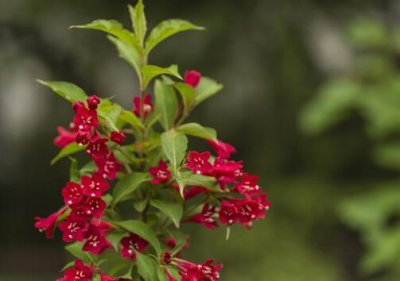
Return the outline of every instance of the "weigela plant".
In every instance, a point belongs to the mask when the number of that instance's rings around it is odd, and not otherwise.
[[[139,1],[135,7],[128,6],[134,32],[127,30],[116,20],[98,20],[86,25],[74,26],[74,28],[99,30],[108,33],[108,38],[116,47],[120,56],[132,66],[137,75],[139,83],[138,95],[133,98],[133,107],[127,110],[108,99],[101,99],[95,95],[87,96],[81,88],[70,83],[38,81],[71,102],[74,115],[68,128],[60,127],[54,142],[61,150],[51,163],[68,156],[71,161],[70,178],[60,190],[64,205],[55,213],[46,218],[36,217],[35,227],[51,238],[56,227],[61,233],[63,241],[67,243],[66,250],[76,259],[64,267],[64,276],[57,281],[122,280],[152,280],[212,281],[219,280],[219,272],[222,266],[209,259],[199,264],[182,259],[181,252],[188,247],[188,236],[179,229],[182,223],[199,223],[210,230],[225,224],[229,232],[230,226],[237,223],[249,228],[255,221],[264,217],[269,204],[258,183],[258,177],[244,172],[242,162],[230,158],[236,151],[233,146],[218,139],[215,130],[196,123],[184,123],[191,111],[203,101],[217,93],[223,86],[193,70],[186,71],[182,79],[176,65],[161,67],[147,63],[152,49],[169,37],[183,31],[204,29],[183,20],[166,20],[157,25],[148,35],[143,3]],[[200,151],[188,150],[188,137],[202,138],[212,151]],[[72,155],[83,151],[79,159],[80,164]]]

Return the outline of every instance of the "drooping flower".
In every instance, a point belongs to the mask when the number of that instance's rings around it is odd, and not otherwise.
[[[96,110],[99,104],[100,104],[100,99],[95,95],[93,95],[87,98],[87,102],[89,109]]]
[[[193,173],[206,175],[210,175],[213,171],[213,167],[209,161],[209,159],[211,155],[211,153],[207,151],[204,152],[190,151],[187,156],[186,159],[186,167],[192,171]]]
[[[139,236],[135,234],[131,233],[130,235],[121,239],[121,253],[122,257],[128,258],[134,260],[136,260],[136,255],[135,251],[143,252],[146,247],[148,246],[148,242]]]
[[[242,175],[241,182],[236,185],[235,188],[236,191],[242,194],[245,194],[250,195],[259,193],[261,190],[260,186],[257,184],[258,180],[258,176],[247,174],[249,173],[245,173]]]
[[[85,218],[72,214],[70,214],[65,220],[58,225],[58,227],[63,234],[63,241],[68,242],[79,241],[83,241],[84,239],[84,234],[87,230],[89,226]]]
[[[169,181],[171,176],[171,172],[168,170],[168,166],[167,165],[164,161],[160,160],[157,167],[152,167],[149,169],[149,173],[153,176],[153,178],[150,182],[155,185],[158,184],[165,183]]]
[[[97,175],[96,173],[91,176],[82,176],[81,181],[83,194],[88,196],[95,197],[100,197],[110,188],[110,184],[102,177],[98,174]]]
[[[121,165],[117,160],[112,152],[107,156],[105,157],[97,158],[93,159],[99,169],[95,172],[101,175],[102,177],[110,180],[114,180],[116,177],[117,172],[121,170]]]
[[[194,88],[197,87],[201,79],[201,73],[195,70],[189,70],[185,72],[184,77],[184,82],[188,85],[189,85]]]
[[[141,97],[136,96],[136,97],[133,98],[133,102],[134,106],[133,112],[136,116],[140,117],[143,112],[144,117],[146,117],[153,109],[153,105],[152,101],[151,96],[146,94],[143,99],[143,108],[141,111]]]
[[[53,213],[49,216],[45,218],[37,217],[34,218],[36,222],[35,223],[34,225],[36,229],[37,229],[41,232],[45,232],[46,236],[46,238],[50,238],[52,237],[54,232],[54,228],[58,218],[67,210],[67,207],[64,207],[59,210],[58,211]]]
[[[219,140],[214,140],[211,139],[207,140],[208,144],[216,151],[218,156],[226,159],[230,158],[231,154],[232,154],[236,153],[236,149],[231,145],[227,143],[223,142]]]
[[[121,131],[112,131],[111,133],[110,140],[116,143],[121,145],[125,142],[126,138],[125,134]]]
[[[85,266],[84,263],[80,260],[76,260],[73,268],[69,268],[64,271],[64,277],[62,278],[57,279],[57,281],[92,281],[93,273],[93,266]]]
[[[203,205],[202,212],[198,214],[193,216],[189,221],[191,222],[200,223],[204,226],[209,229],[214,229],[218,226],[217,225],[215,217],[216,213],[216,206],[209,205],[208,203],[207,203]]]
[[[89,228],[85,233],[85,237],[86,241],[82,249],[83,251],[87,251],[93,254],[98,254],[102,252],[106,249],[112,245],[106,240],[106,239],[99,229],[96,227],[92,225],[91,224]]]
[[[223,200],[222,202],[221,200],[221,204],[219,212],[219,220],[222,224],[226,224],[231,225],[238,221],[238,209],[237,205],[235,201],[231,201]]]
[[[77,137],[77,132],[72,131],[68,130],[63,127],[60,126],[56,128],[59,134],[54,140],[54,144],[59,148],[63,148],[69,144],[75,141],[76,135]]]
[[[210,259],[206,261],[202,264],[198,264],[192,263],[188,261],[179,259],[175,259],[177,265],[180,270],[179,273],[182,277],[182,281],[218,281],[220,276],[219,271],[223,268],[222,264],[213,265],[214,260]]]
[[[109,140],[106,138],[96,138],[96,139],[89,143],[89,144],[86,149],[86,151],[91,157],[96,158],[103,158],[107,156],[105,155],[108,155],[109,150],[106,144],[106,142]]]
[[[62,189],[62,194],[65,205],[66,204],[69,206],[80,203],[84,197],[81,185],[70,181],[66,183],[66,184]]]

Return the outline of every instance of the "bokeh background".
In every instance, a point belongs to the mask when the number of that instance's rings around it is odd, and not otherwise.
[[[223,0],[216,1],[146,0],[145,5],[150,26],[166,18],[184,18],[208,28],[205,32],[184,33],[169,40],[153,52],[152,62],[160,65],[179,64],[181,70],[196,69],[226,85],[223,92],[205,103],[191,117],[204,125],[217,128],[221,139],[235,145],[249,172],[259,175],[272,203],[267,219],[256,223],[253,230],[234,228],[229,241],[225,241],[224,230],[212,232],[198,228],[191,228],[192,244],[186,255],[199,262],[211,256],[225,264],[221,280],[234,281],[260,280],[275,281],[400,281],[400,1],[342,0],[328,1],[306,0],[261,0],[245,1]],[[55,126],[68,124],[73,112],[68,104],[36,83],[35,79],[70,81],[102,97],[113,96],[128,109],[132,107],[131,100],[137,88],[134,73],[125,62],[119,59],[114,48],[99,31],[67,30],[69,25],[86,23],[99,18],[113,18],[129,24],[125,0],[12,0],[0,0],[0,277],[0,281],[54,281],[67,258],[59,238],[49,241],[33,228],[33,216],[44,216],[57,209],[61,203],[60,190],[68,176],[68,162],[63,161],[51,167],[49,161],[57,151],[52,142],[56,134]]]

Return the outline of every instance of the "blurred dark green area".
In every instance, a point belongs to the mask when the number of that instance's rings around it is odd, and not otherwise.
[[[236,1],[231,0],[209,1],[147,0],[145,4],[150,25],[167,18],[184,18],[208,28],[205,32],[186,33],[169,40],[154,52],[151,61],[159,65],[179,64],[181,71],[195,68],[225,84],[223,92],[202,105],[191,118],[202,124],[218,129],[220,139],[233,144],[238,150],[237,159],[243,159],[247,170],[258,175],[273,204],[267,219],[256,223],[251,231],[235,227],[228,242],[222,229],[212,232],[188,225],[193,239],[186,255],[200,262],[212,256],[225,264],[221,280],[318,281],[399,281],[400,240],[399,219],[400,203],[398,171],[399,167],[400,89],[399,64],[400,36],[397,30],[400,25],[400,1],[274,1],[270,0]],[[128,109],[132,106],[131,99],[137,92],[137,83],[133,72],[125,62],[119,59],[112,45],[98,32],[66,29],[69,25],[86,23],[99,18],[115,18],[128,25],[126,6],[129,2],[112,0],[94,1],[0,0],[0,183],[0,281],[54,281],[67,258],[58,234],[51,242],[33,228],[33,216],[45,216],[60,207],[61,201],[60,190],[68,176],[68,161],[63,161],[50,168],[49,161],[57,151],[52,143],[57,125],[67,125],[73,113],[68,104],[37,84],[33,79],[64,80],[78,84],[88,92],[104,97],[113,96]]]

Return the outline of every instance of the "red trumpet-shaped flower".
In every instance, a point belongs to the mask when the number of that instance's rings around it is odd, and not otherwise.
[[[112,152],[107,156],[99,158],[95,158],[93,159],[99,169],[95,172],[101,175],[102,177],[110,180],[114,180],[116,177],[117,172],[121,170],[121,165],[117,160]]]
[[[112,131],[111,133],[110,140],[116,143],[121,145],[125,142],[126,138],[125,134],[121,131]]]
[[[75,141],[77,134],[77,132],[72,131],[68,130],[63,127],[60,126],[56,128],[59,134],[54,140],[54,143],[57,147],[62,148]]]
[[[91,176],[82,176],[81,181],[82,189],[82,193],[87,196],[94,197],[100,197],[110,188],[110,184],[102,177],[98,174],[94,174]]]
[[[229,201],[225,200],[221,202],[221,204],[219,212],[219,220],[222,224],[226,224],[230,225],[235,223],[238,219],[238,208],[235,201]]]
[[[84,235],[87,230],[89,226],[85,218],[74,214],[70,214],[66,219],[58,225],[58,227],[63,234],[63,241],[68,242],[79,241],[83,241],[84,239]]]
[[[67,207],[64,207],[52,214],[46,218],[34,217],[35,221],[36,221],[34,225],[38,230],[42,232],[44,231],[46,235],[47,239],[52,237],[54,232],[54,228],[58,218],[66,211]]]
[[[192,222],[200,223],[204,226],[209,229],[214,229],[218,226],[217,225],[215,217],[216,213],[216,207],[212,206],[207,203],[202,207],[202,212],[194,216],[189,220]]]
[[[209,159],[211,155],[211,153],[207,151],[205,152],[190,151],[187,156],[186,159],[186,167],[192,171],[193,173],[207,175],[211,174],[213,170],[213,167],[209,161]]]
[[[227,143],[225,143],[219,140],[213,140],[209,139],[211,140],[207,140],[208,144],[216,151],[218,156],[226,159],[229,158],[230,158],[231,154],[236,153],[236,149],[231,145]]]
[[[143,113],[144,118],[145,117],[153,110],[153,106],[152,102],[151,97],[150,95],[145,95],[143,99],[143,107],[141,110],[141,97],[134,97],[133,100],[134,107],[133,112],[136,116],[140,117]]]
[[[62,189],[62,195],[65,203],[69,206],[71,206],[80,203],[84,197],[82,187],[81,185],[73,182],[67,182],[65,186]]]
[[[223,268],[222,264],[213,265],[214,260],[210,259],[202,264],[196,264],[183,260],[179,259],[175,259],[176,263],[180,270],[179,273],[182,277],[182,281],[218,281],[220,276],[219,271]]]
[[[153,176],[153,178],[150,182],[155,185],[155,184],[159,184],[168,182],[171,176],[171,172],[168,170],[168,166],[167,165],[164,161],[160,160],[157,167],[152,167],[149,169],[149,173]]]
[[[82,250],[87,251],[93,254],[98,254],[102,252],[106,249],[112,245],[106,240],[106,239],[100,229],[92,225],[91,225],[87,231],[85,233],[85,237],[86,241],[84,245],[83,246]]]
[[[57,279],[57,281],[92,281],[93,275],[93,267],[91,266],[85,266],[83,262],[80,260],[76,260],[73,268],[69,268],[64,271],[64,277],[62,278]]]
[[[121,253],[122,257],[128,258],[134,260],[136,260],[136,255],[135,251],[143,252],[146,247],[148,246],[148,242],[139,236],[135,234],[131,233],[130,235],[121,239]]]
[[[250,195],[259,193],[261,190],[260,186],[256,183],[258,182],[258,177],[256,176],[245,173],[244,173],[241,179],[241,182],[236,185],[235,190],[240,193]]]
[[[109,150],[106,144],[106,142],[109,140],[106,138],[98,138],[91,142],[90,142],[86,149],[86,152],[91,156],[94,158],[102,158],[106,156],[108,154]]]

